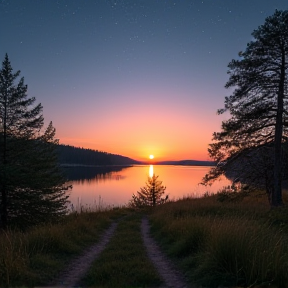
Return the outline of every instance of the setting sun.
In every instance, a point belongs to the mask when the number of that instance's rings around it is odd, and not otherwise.
[[[149,157],[150,159],[154,159],[154,155],[150,155]]]

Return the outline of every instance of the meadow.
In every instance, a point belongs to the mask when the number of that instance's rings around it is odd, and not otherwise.
[[[117,230],[105,249],[82,280],[83,286],[120,287],[156,287],[162,283],[146,255],[140,233],[140,221],[143,215],[148,215],[152,229],[152,234],[168,257],[181,269],[190,284],[196,284],[208,287],[250,287],[264,285],[276,287],[288,287],[288,211],[287,207],[270,210],[266,196],[259,193],[222,193],[197,199],[187,198],[161,205],[154,208],[137,210],[128,208],[113,209],[102,211],[84,211],[66,216],[61,222],[32,228],[28,232],[10,231],[0,234],[0,286],[25,286],[48,285],[68,263],[88,247],[97,241],[104,230],[115,220],[120,219]]]

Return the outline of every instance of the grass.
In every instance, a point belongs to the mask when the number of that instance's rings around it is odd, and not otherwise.
[[[141,237],[140,222],[141,218],[141,214],[136,213],[127,217],[120,222],[112,239],[98,259],[94,262],[90,270],[81,283],[83,286],[106,287],[156,287],[160,285],[161,281],[155,269],[152,265],[147,256]]]
[[[217,287],[221,286],[232,287],[251,287],[263,285],[288,288],[288,207],[271,210],[265,195],[259,196],[253,194],[243,195],[225,193],[198,199],[184,199],[174,202],[167,203],[146,211],[152,224],[152,233],[167,255],[177,263],[191,282],[207,287]],[[65,266],[71,259],[82,252],[84,248],[95,243],[104,230],[115,219],[122,218],[114,235],[106,248],[95,262],[82,282],[83,286],[110,287],[148,287],[161,285],[161,281],[146,254],[141,237],[140,225],[141,213],[127,208],[98,212],[73,213],[64,218],[62,222],[33,228],[27,232],[9,231],[0,235],[0,286],[26,286],[47,285]]]
[[[288,236],[286,228],[288,224],[288,209],[284,208],[271,211],[268,206],[266,198],[253,195],[236,201],[230,201],[229,197],[223,202],[222,195],[217,195],[198,199],[184,199],[180,201],[168,203],[155,209],[150,215],[150,219],[153,223],[152,228],[153,233],[168,255],[178,262],[184,273],[188,276],[191,283],[196,283],[207,287],[232,286],[274,285],[278,287],[288,287]]]
[[[108,227],[112,220],[126,213],[125,209],[117,211],[113,210],[109,211],[85,213],[73,213],[64,218],[61,223],[53,224],[33,228],[27,232],[13,231],[8,231],[0,235],[0,286],[25,286],[46,285],[64,268],[65,264],[86,247],[97,241],[104,228]]]

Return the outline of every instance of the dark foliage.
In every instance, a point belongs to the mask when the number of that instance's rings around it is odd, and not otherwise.
[[[258,166],[258,170],[264,173],[269,187],[266,188],[271,206],[282,206],[282,180],[285,158],[287,154],[283,152],[283,146],[287,142],[288,132],[288,77],[287,73],[288,63],[288,11],[277,11],[270,17],[266,18],[265,23],[252,33],[254,40],[248,43],[245,51],[239,53],[240,59],[231,61],[228,66],[229,80],[226,84],[226,88],[234,88],[233,95],[225,97],[225,107],[218,110],[219,115],[227,111],[232,115],[230,119],[222,122],[222,131],[213,133],[214,143],[210,144],[209,154],[217,163],[216,167],[211,169],[210,173],[205,178],[203,182],[207,183],[222,174],[232,169],[235,176],[240,178],[243,171],[247,176],[247,171],[257,171],[252,169],[246,170],[249,164]]]
[[[67,145],[57,145],[57,151],[58,155],[59,163],[64,164],[70,164],[79,165],[77,164],[86,165],[126,165],[139,164],[139,162],[127,157],[123,156],[95,150],[75,147]]]
[[[18,84],[15,84],[15,80],[19,77],[20,71],[14,74],[9,60],[6,54],[0,73],[0,211],[1,215],[0,228],[5,229],[9,226],[16,226],[24,228],[30,225],[52,220],[66,213],[66,206],[67,200],[65,180],[62,176],[57,161],[57,156],[54,149],[58,141],[54,139],[55,133],[55,129],[51,122],[44,132],[42,132],[44,120],[42,114],[42,108],[41,104],[35,105],[35,98],[28,98],[27,93],[27,87],[24,83],[24,78],[21,78]]]

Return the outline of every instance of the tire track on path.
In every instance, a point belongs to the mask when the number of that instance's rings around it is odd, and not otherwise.
[[[51,283],[51,286],[64,287],[73,287],[77,286],[77,284],[86,273],[90,267],[92,263],[100,254],[105,248],[108,243],[112,237],[117,227],[118,222],[113,222],[110,226],[102,235],[97,243],[85,250],[83,254],[78,257],[73,261],[69,263],[65,270]]]
[[[142,236],[145,247],[147,251],[148,256],[156,268],[159,274],[163,280],[166,285],[160,287],[167,287],[180,288],[189,287],[185,280],[184,275],[179,271],[176,268],[173,264],[161,251],[159,247],[149,233],[150,227],[147,217],[142,218],[141,228]]]

